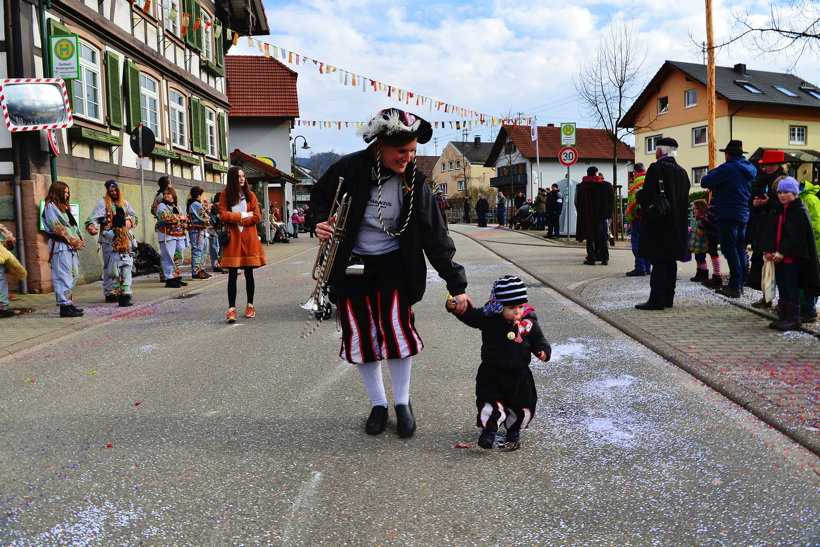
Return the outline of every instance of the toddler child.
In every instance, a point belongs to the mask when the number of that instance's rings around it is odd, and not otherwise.
[[[703,199],[695,199],[693,205],[695,223],[689,245],[689,249],[694,255],[697,266],[696,275],[689,280],[703,283],[708,286],[717,285],[722,286],[722,276],[720,258],[717,249],[718,243],[717,224],[713,205],[709,204]],[[710,257],[713,270],[713,276],[710,282],[709,273],[706,257],[707,252]]]
[[[775,265],[775,278],[779,295],[779,316],[777,320],[770,323],[769,327],[782,331],[797,330],[800,326],[799,291],[804,290],[807,298],[812,298],[820,292],[820,268],[818,268],[818,256],[811,222],[807,208],[798,196],[799,188],[797,181],[790,176],[779,181],[776,192],[779,203],[772,207],[765,218],[761,238],[761,247],[764,259],[773,261]]]
[[[493,284],[490,299],[481,311],[470,306],[462,315],[454,314],[456,318],[471,327],[482,330],[481,361],[476,378],[477,427],[483,428],[478,441],[479,446],[489,449],[493,447],[499,427],[503,424],[506,429],[506,440],[508,448],[518,448],[521,429],[527,427],[535,412],[537,394],[533,377],[530,368],[531,354],[536,356],[542,361],[548,361],[551,354],[551,347],[543,335],[533,308],[528,304],[526,287],[519,277],[506,275],[500,278]],[[452,314],[455,307],[454,301],[448,300],[447,308]]]

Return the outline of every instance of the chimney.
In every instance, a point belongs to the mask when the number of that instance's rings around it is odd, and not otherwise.
[[[474,145],[477,146],[481,144],[481,139],[480,135],[476,135],[474,138]]]
[[[555,127],[555,124],[553,123],[549,123],[548,122],[547,127]]]
[[[742,75],[746,75],[747,73],[746,69],[746,65],[741,63],[739,63],[734,65],[734,71]]]

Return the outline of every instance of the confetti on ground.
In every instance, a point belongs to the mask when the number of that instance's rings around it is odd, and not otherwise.
[[[98,372],[95,370],[88,373],[91,375],[95,374]]]
[[[469,448],[472,446],[469,444],[455,444],[454,447],[457,448]]]
[[[113,448],[113,444],[108,444],[107,443],[106,448]]]
[[[141,405],[141,403],[143,402],[139,401],[134,403],[136,407],[137,406]]]

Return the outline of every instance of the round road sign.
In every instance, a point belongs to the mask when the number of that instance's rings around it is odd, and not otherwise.
[[[578,159],[578,153],[576,149],[570,146],[566,146],[559,151],[558,159],[561,164],[566,166],[570,166],[576,163]]]

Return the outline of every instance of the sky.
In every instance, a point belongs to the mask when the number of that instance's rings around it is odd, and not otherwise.
[[[580,127],[596,127],[573,86],[573,79],[595,56],[598,41],[613,22],[626,21],[631,25],[636,46],[645,57],[640,68],[640,91],[666,60],[705,63],[700,44],[705,41],[705,2],[659,2],[655,0],[471,0],[307,0],[303,1],[265,0],[265,7],[271,35],[257,37],[263,42],[358,75],[425,97],[495,117],[535,116],[540,124],[574,122]],[[385,93],[341,84],[338,74],[319,74],[318,66],[311,62],[285,65],[299,73],[297,84],[301,120],[364,122],[385,107],[401,107],[431,122],[472,118],[423,105],[400,103]],[[791,72],[820,86],[820,60],[810,52],[796,61],[794,55],[762,54],[750,44],[735,43],[716,52],[717,66],[745,63],[749,69]],[[303,136],[311,150],[299,150],[299,157],[330,150],[344,155],[365,147],[352,124],[343,129],[296,126],[290,134]],[[715,43],[721,43],[732,31],[733,14],[747,10],[755,20],[766,21],[770,2],[758,1],[713,0]],[[464,131],[449,127],[434,130],[434,141],[418,147],[418,155],[439,155],[448,141],[465,140]],[[480,125],[468,129],[466,140],[493,141],[500,126]],[[243,40],[228,53],[261,54]]]

